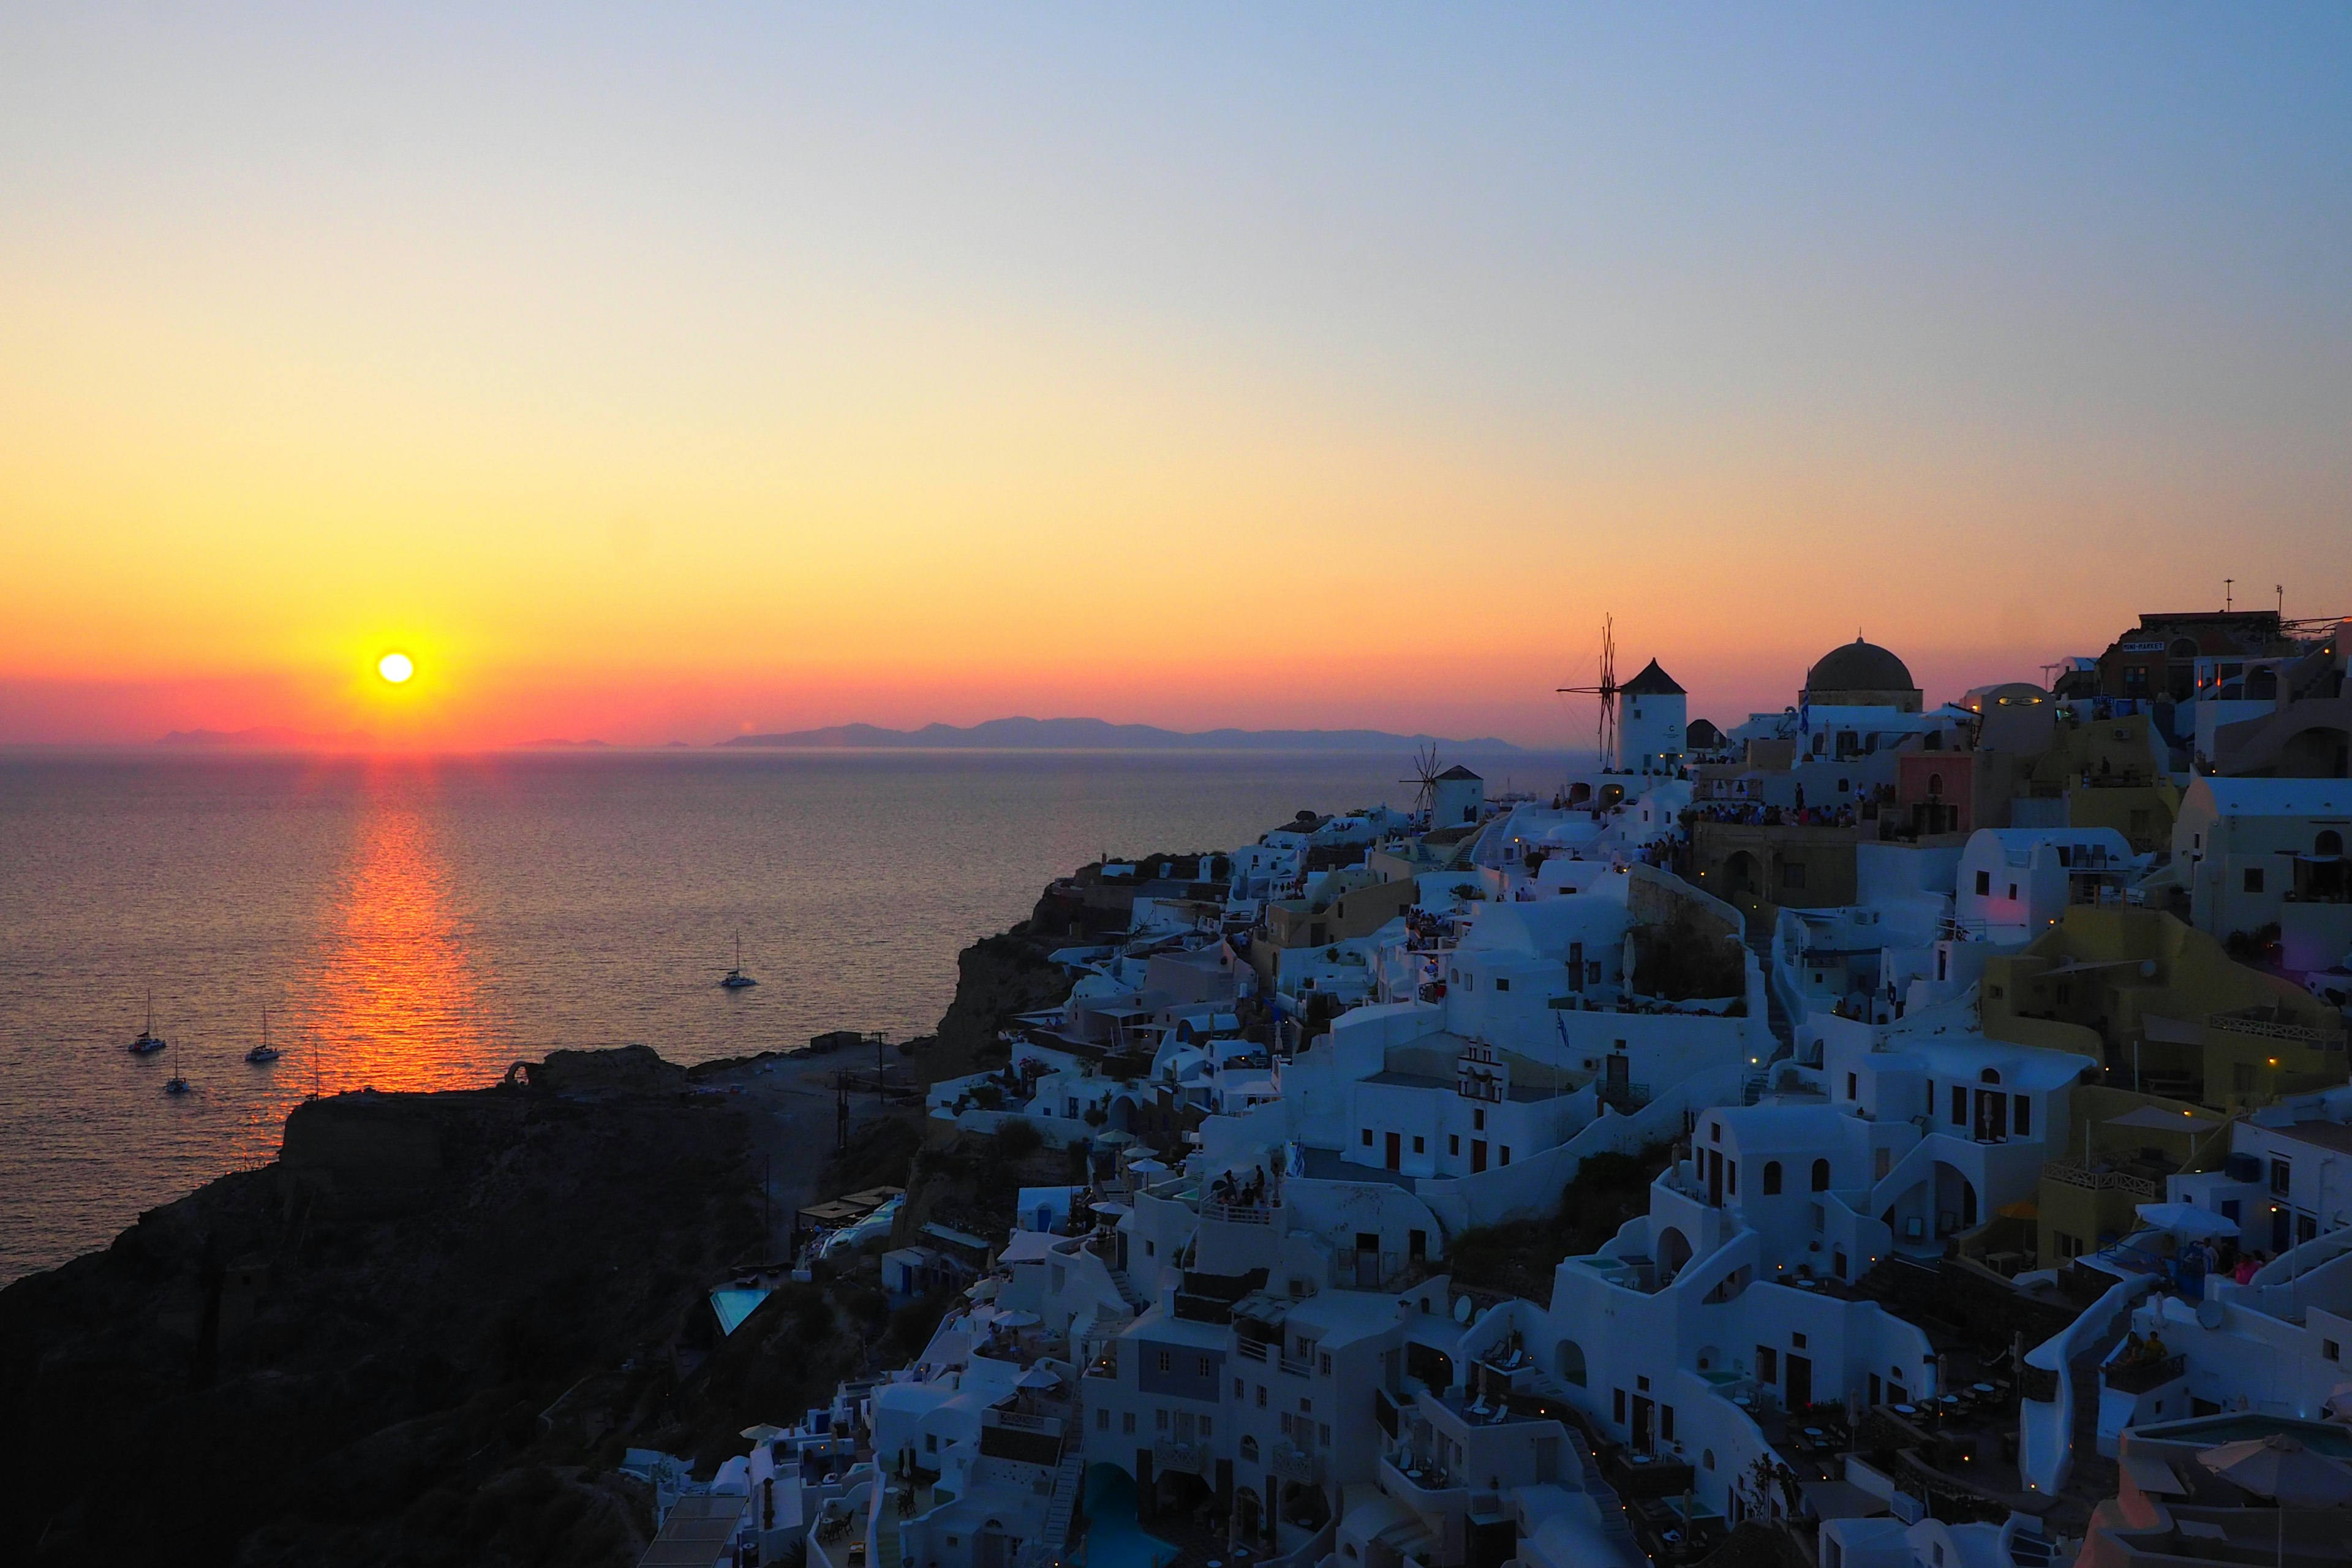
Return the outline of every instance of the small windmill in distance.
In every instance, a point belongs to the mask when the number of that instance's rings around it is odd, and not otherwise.
[[[1433,811],[1437,779],[1441,772],[1439,753],[1433,742],[1416,751],[1414,763],[1416,777],[1399,780],[1399,784],[1415,784],[1414,805],[1415,812],[1425,815]]]
[[[1613,648],[1613,616],[1604,616],[1598,664],[1598,684],[1588,686],[1572,686],[1555,689],[1560,694],[1595,695],[1600,700],[1596,724],[1596,740],[1600,766],[1605,771],[1612,767],[1616,750],[1617,726],[1617,699],[1621,689],[1614,673]]]

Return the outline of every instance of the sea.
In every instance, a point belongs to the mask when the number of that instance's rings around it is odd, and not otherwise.
[[[1307,810],[1410,803],[1412,758],[1398,752],[583,752],[402,757],[231,752],[0,752],[0,1284],[104,1246],[142,1211],[275,1156],[286,1111],[312,1091],[474,1088],[551,1050],[641,1042],[682,1063],[792,1047],[840,1027],[905,1038],[931,1030],[953,994],[959,950],[1025,917],[1049,879],[1099,857],[1234,847]],[[1551,789],[1570,759],[1526,752],[1467,760],[1500,789]],[[125,1051],[151,1013],[171,1050],[142,1058]],[[740,946],[753,988],[720,987]],[[267,1027],[276,1063],[246,1063]],[[175,1069],[194,1085],[184,1097],[163,1091]]]

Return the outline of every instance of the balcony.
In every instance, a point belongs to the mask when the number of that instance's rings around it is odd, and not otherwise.
[[[1153,1447],[1154,1468],[1161,1471],[1176,1471],[1205,1476],[1211,1473],[1212,1457],[1206,1444],[1161,1438],[1156,1440]]]
[[[2147,1393],[2183,1377],[2186,1371],[2186,1355],[2176,1354],[2158,1361],[2111,1365],[2102,1369],[2102,1381],[2105,1388],[2136,1395]]]
[[[1276,1475],[1285,1479],[1306,1485],[1319,1485],[1323,1478],[1324,1463],[1321,1452],[1301,1448],[1290,1441],[1276,1441],[1268,1452],[1268,1468]]]
[[[2042,1167],[2043,1178],[2088,1191],[2114,1190],[2126,1193],[2144,1201],[2158,1201],[2162,1195],[2159,1184],[2119,1171],[2089,1168],[2069,1162],[2047,1162]]]

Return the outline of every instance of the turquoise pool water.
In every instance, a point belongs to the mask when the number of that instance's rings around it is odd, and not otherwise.
[[[1178,1555],[1178,1547],[1143,1531],[1137,1519],[1135,1480],[1113,1465],[1097,1465],[1087,1472],[1083,1503],[1087,1521],[1081,1558],[1087,1568],[1163,1568]]]

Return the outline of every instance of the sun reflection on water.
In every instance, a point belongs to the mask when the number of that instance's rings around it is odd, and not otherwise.
[[[487,1016],[487,997],[469,952],[470,926],[462,914],[431,810],[432,779],[388,763],[372,770],[369,805],[357,827],[347,879],[319,965],[298,1008],[298,1034],[289,1039],[286,1065],[307,1090],[315,1069],[326,1093],[368,1086],[384,1091],[478,1087],[497,1072],[496,1032]]]

